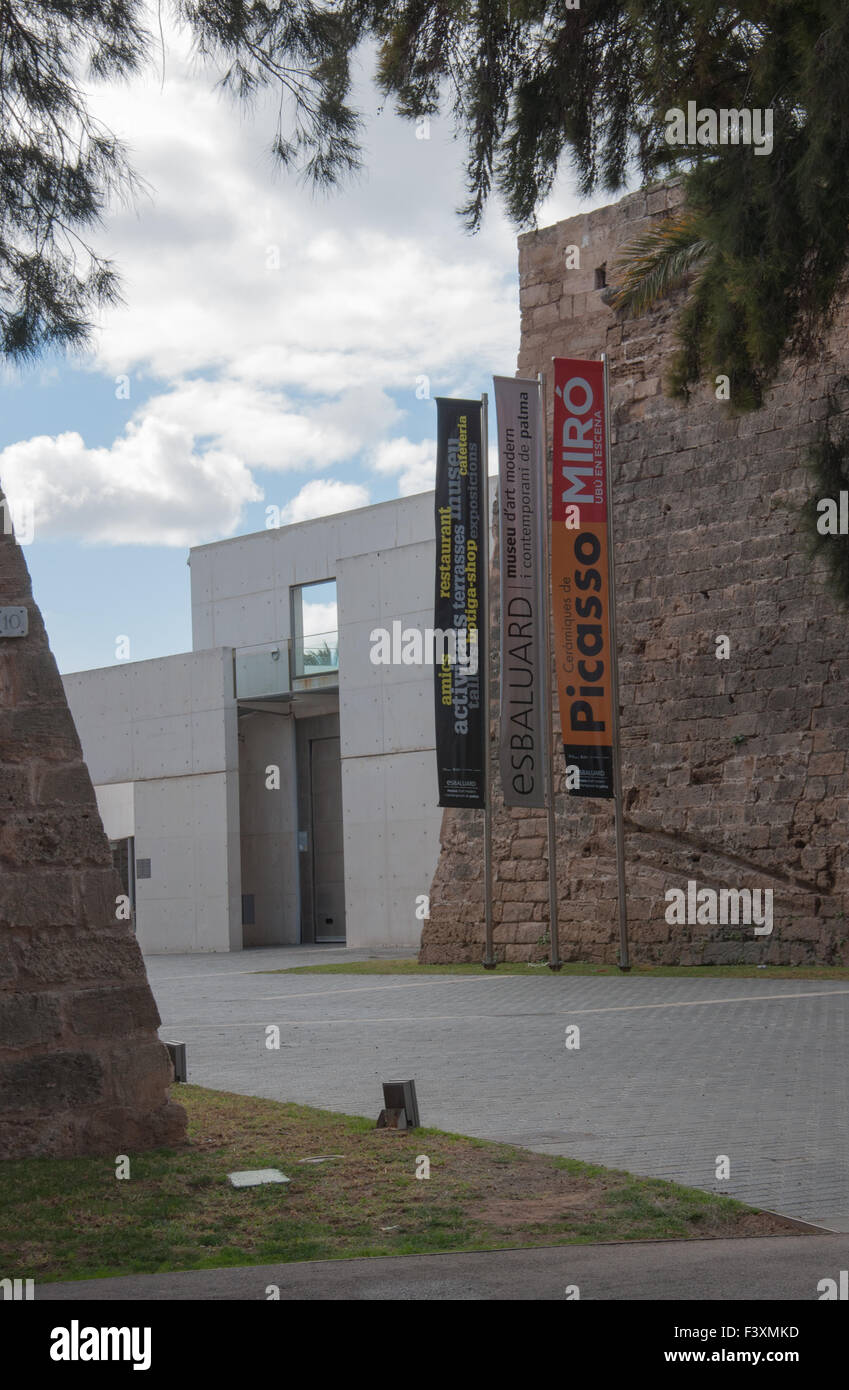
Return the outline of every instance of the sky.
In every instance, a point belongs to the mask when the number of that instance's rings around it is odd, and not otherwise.
[[[370,87],[370,52],[360,54],[357,97],[364,114],[365,170],[331,194],[317,194],[277,166],[270,153],[276,106],[270,97],[247,111],[215,87],[216,72],[193,56],[190,34],[171,25],[150,67],[130,83],[92,87],[91,108],[126,144],[146,191],[130,206],[111,209],[94,241],[121,273],[124,304],[103,314],[88,356],[43,358],[35,367],[4,371],[0,420],[0,473],[59,668],[68,672],[191,650],[188,547],[265,528],[270,515],[285,524],[428,490],[435,480],[435,395],[474,397],[492,390],[491,375],[515,373],[519,331],[516,231],[495,203],[477,236],[467,234],[455,209],[463,202],[463,147],[446,119],[431,119],[428,130],[398,118]],[[541,227],[609,200],[580,201],[566,170],[537,219]]]

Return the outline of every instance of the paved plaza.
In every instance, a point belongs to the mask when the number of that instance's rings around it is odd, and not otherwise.
[[[294,947],[218,956],[148,957],[148,972],[163,1020],[162,1038],[187,1042],[189,1080],[200,1085],[376,1117],[382,1105],[381,1080],[414,1077],[423,1124],[688,1183],[837,1231],[849,1232],[849,982],[554,976],[540,969],[539,978],[502,975],[413,977],[273,975],[252,972],[345,957],[345,952]],[[266,1048],[266,1028],[280,1027],[280,1050]],[[568,1025],[580,1028],[580,1049],[565,1047]],[[730,1159],[730,1179],[716,1180],[719,1155]],[[347,952],[347,959],[400,952]]]

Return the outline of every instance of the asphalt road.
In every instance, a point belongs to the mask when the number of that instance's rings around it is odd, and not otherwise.
[[[582,1300],[820,1300],[819,1282],[827,1278],[839,1283],[840,1270],[849,1268],[849,1237],[801,1235],[745,1239],[590,1245],[487,1252],[328,1261],[183,1272],[36,1286],[35,1301],[188,1300],[268,1300],[278,1289],[280,1301],[448,1301],[543,1300],[566,1301],[577,1296]]]

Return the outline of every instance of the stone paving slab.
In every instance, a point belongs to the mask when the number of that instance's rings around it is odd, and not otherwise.
[[[149,957],[147,967],[163,1020],[162,1038],[187,1042],[188,1079],[202,1085],[377,1117],[382,1104],[381,1080],[414,1077],[423,1124],[557,1153],[725,1193],[833,1231],[849,1231],[849,982],[696,979],[692,978],[469,976],[385,977],[251,974],[295,957],[281,949],[218,957],[216,971],[208,971],[209,957]],[[272,1023],[281,1027],[281,1049],[267,1050],[265,1028]],[[580,1027],[580,1050],[565,1048],[566,1025]],[[730,1179],[716,1179],[716,1163],[723,1154],[730,1160]]]

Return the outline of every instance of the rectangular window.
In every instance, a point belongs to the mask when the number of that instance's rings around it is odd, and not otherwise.
[[[338,672],[338,644],[336,579],[297,586],[292,592],[292,678],[300,678]]]
[[[113,864],[119,875],[123,892],[128,899],[130,911],[130,920],[135,931],[135,898],[136,864],[134,850],[134,837],[129,837],[118,841],[110,841]]]

